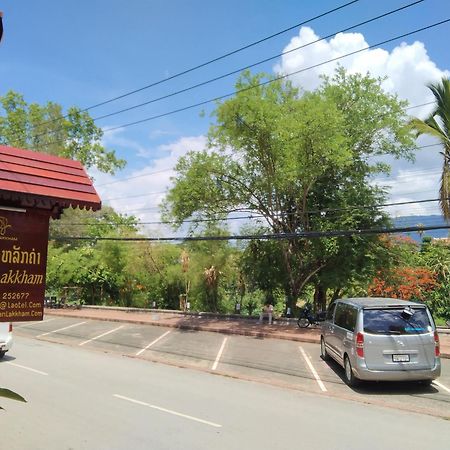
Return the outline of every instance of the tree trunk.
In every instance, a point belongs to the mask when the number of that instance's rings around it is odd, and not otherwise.
[[[320,284],[316,284],[315,288],[314,297],[314,309],[316,312],[319,311],[323,311],[326,309],[327,295],[327,290],[324,286]]]

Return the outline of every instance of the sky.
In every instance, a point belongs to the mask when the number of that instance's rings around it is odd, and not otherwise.
[[[350,72],[359,72],[386,77],[383,88],[416,106],[433,100],[426,84],[449,76],[448,41],[450,22],[382,45],[376,44],[450,18],[450,3],[446,0],[427,0],[379,20],[342,33],[338,32],[356,24],[413,2],[415,0],[360,0],[337,11],[179,77],[170,77],[286,29],[349,2],[351,0],[322,0],[314,2],[303,0],[193,0],[189,1],[175,0],[79,0],[75,2],[43,0],[0,0],[0,8],[4,13],[5,34],[0,47],[0,96],[12,89],[23,94],[27,102],[45,103],[50,100],[61,104],[65,109],[73,105],[86,108],[157,82],[155,86],[88,111],[95,118],[161,97],[258,62],[329,35],[327,39],[252,68],[253,72],[264,71],[273,74],[291,73],[369,46],[374,48],[299,73],[288,78],[295,84],[305,89],[317,88],[320,74],[331,74],[338,62]],[[170,112],[233,92],[237,73],[205,86],[123,113],[95,121],[105,132],[102,143],[127,161],[127,167],[112,176],[89,170],[103,203],[112,206],[120,213],[136,215],[143,223],[160,221],[159,206],[170,185],[177,159],[190,151],[204,148],[214,106],[213,102],[131,126],[122,125]],[[391,187],[389,201],[398,202],[437,198],[440,172],[442,164],[439,145],[418,150],[415,163],[392,160],[392,176],[377,181]],[[388,208],[388,212],[394,216],[440,213],[435,202]],[[171,235],[171,231],[161,224],[147,224],[148,234]],[[408,109],[411,114],[423,118],[431,111],[429,106]],[[420,138],[418,146],[434,144],[429,138]]]

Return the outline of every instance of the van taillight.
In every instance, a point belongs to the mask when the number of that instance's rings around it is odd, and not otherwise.
[[[435,351],[435,356],[438,357],[440,356],[440,345],[438,333],[436,330],[434,333]]]
[[[360,332],[358,332],[356,336],[356,350],[357,356],[361,357],[362,359],[364,356],[364,335]]]
[[[13,329],[13,327],[12,323],[9,323],[9,333],[12,333]]]

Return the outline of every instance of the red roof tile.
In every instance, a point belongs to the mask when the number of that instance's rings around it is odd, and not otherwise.
[[[52,210],[52,215],[57,218],[63,209],[70,206],[96,210],[101,209],[101,201],[91,181],[80,162],[37,152],[9,147],[0,145],[0,201],[7,202],[16,206],[29,207],[34,207]]]

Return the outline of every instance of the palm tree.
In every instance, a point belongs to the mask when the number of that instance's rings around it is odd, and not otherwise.
[[[450,222],[450,80],[446,78],[442,78],[441,82],[426,86],[432,91],[436,101],[435,108],[426,120],[421,120],[417,118],[412,119],[410,123],[414,128],[418,136],[424,134],[436,137],[443,144],[443,150],[441,153],[444,157],[442,174],[441,177],[440,194],[439,198],[441,210],[446,220]]]

